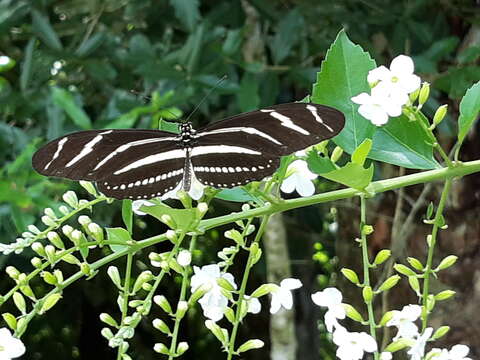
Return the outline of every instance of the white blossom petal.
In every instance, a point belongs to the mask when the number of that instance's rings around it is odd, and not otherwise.
[[[403,55],[399,55],[393,59],[390,65],[390,70],[399,76],[413,74],[414,70],[414,65],[413,61],[409,56]]]
[[[20,339],[15,338],[7,328],[0,328],[0,359],[10,360],[10,359],[19,357],[25,353],[25,347],[23,343]]]
[[[132,203],[132,211],[136,214],[140,216],[143,216],[147,214],[139,210],[141,206],[154,206],[155,204],[147,200],[134,200]]]

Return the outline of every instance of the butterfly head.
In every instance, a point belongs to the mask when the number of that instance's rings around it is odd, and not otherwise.
[[[191,141],[196,138],[196,132],[193,128],[191,124],[192,123],[187,122],[180,125],[180,138],[183,144],[186,145]]]

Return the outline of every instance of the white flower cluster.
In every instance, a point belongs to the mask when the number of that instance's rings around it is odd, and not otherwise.
[[[389,117],[396,117],[402,114],[402,106],[406,104],[409,100],[409,94],[419,89],[421,80],[418,76],[414,74],[414,63],[410,57],[403,55],[398,55],[392,62],[389,69],[384,66],[381,66],[370,71],[368,75],[367,80],[372,87],[371,94],[365,92],[351,98],[354,103],[360,104],[359,113],[374,124],[378,126],[385,125],[388,121]]]
[[[342,294],[337,288],[328,288],[312,295],[312,300],[319,306],[327,308],[324,319],[327,330],[333,334],[333,342],[338,346],[336,356],[342,360],[359,360],[363,358],[365,352],[376,352],[378,347],[374,338],[367,333],[349,332],[337,321],[346,318],[346,311],[342,304]],[[415,323],[420,317],[422,308],[418,305],[407,305],[400,311],[392,311],[392,319],[385,325],[397,327],[397,335],[392,339],[395,341],[402,339],[408,341],[410,349],[407,352],[411,360],[422,360],[425,356],[425,346],[432,336],[433,328],[427,328],[421,333]],[[467,345],[454,345],[451,350],[434,348],[425,357],[432,360],[473,360],[468,357],[469,349]],[[388,352],[384,352],[380,355],[381,360],[388,360],[392,359],[392,353]]]

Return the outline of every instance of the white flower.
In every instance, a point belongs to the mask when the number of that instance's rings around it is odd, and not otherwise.
[[[436,354],[432,359],[439,360],[473,360],[467,356],[470,350],[468,346],[459,344],[461,345],[454,345],[450,351],[446,349],[441,349],[435,348],[430,351],[429,354]]]
[[[0,360],[8,360],[19,357],[25,353],[25,347],[22,341],[12,336],[11,332],[6,328],[0,328]]]
[[[379,126],[386,124],[388,121],[389,117],[396,117],[401,115],[402,111],[402,104],[394,98],[388,96],[388,92],[384,91],[383,87],[380,83],[371,90],[371,95],[366,93],[362,93],[350,99],[355,103],[360,104],[358,111],[363,117],[371,121],[374,125]]]
[[[377,343],[373,337],[365,333],[349,332],[343,328],[337,328],[333,334],[333,341],[338,347],[336,354],[336,356],[342,360],[359,360],[363,358],[365,352],[375,352],[377,349]]]
[[[147,200],[134,200],[132,203],[132,211],[136,214],[140,216],[143,216],[147,214],[139,210],[141,206],[154,206],[155,204]]]
[[[395,58],[392,61],[389,69],[384,66],[379,67],[370,71],[366,80],[370,83],[374,83],[379,81],[387,95],[396,99],[399,103],[404,104],[408,101],[408,94],[413,92],[420,87],[421,79],[417,75],[413,74],[414,70],[414,63],[410,57],[404,55],[400,55]]]
[[[380,360],[391,360],[393,357],[392,353],[390,352],[382,352],[380,355]]]
[[[334,327],[336,328],[342,326],[338,323],[337,319],[344,319],[346,315],[345,309],[342,304],[342,294],[338,289],[334,288],[327,288],[322,291],[317,292],[311,295],[313,301],[317,306],[327,307],[327,311],[325,314],[325,324],[328,331],[332,332]]]
[[[207,284],[211,286],[210,290],[198,301],[203,310],[204,316],[215,322],[223,318],[223,316],[228,304],[228,299],[222,294],[220,286],[217,283],[217,279],[222,278],[226,279],[236,290],[236,285],[232,274],[228,273],[222,274],[220,272],[220,267],[216,264],[203,266],[201,269],[194,265],[194,274],[191,279],[191,287],[193,292],[202,285]]]
[[[247,312],[254,314],[258,314],[261,310],[261,304],[257,297],[251,297],[247,295],[246,294],[244,298],[248,305],[248,308]]]
[[[425,347],[428,340],[431,336],[433,332],[433,328],[429,327],[430,328],[426,328],[423,334],[419,334],[415,340],[415,343],[413,344],[408,352],[408,355],[411,355],[411,360],[421,360],[423,357],[425,353]]]
[[[396,335],[393,339],[395,341],[401,338],[411,339],[415,338],[418,334],[418,327],[413,323],[420,317],[422,309],[420,305],[408,305],[403,307],[401,311],[396,310],[392,311],[393,315],[392,319],[385,325],[390,326],[394,326],[398,328],[398,331]]]
[[[273,314],[277,313],[281,309],[279,308],[283,307],[288,310],[292,309],[293,303],[293,297],[291,291],[295,289],[299,288],[303,285],[300,280],[292,278],[288,278],[281,281],[280,286],[270,293],[272,297],[271,302],[270,313]]]
[[[287,193],[291,193],[296,190],[302,197],[310,196],[314,194],[315,188],[312,180],[316,179],[317,175],[311,172],[308,168],[307,163],[303,160],[296,160],[289,164],[287,171],[287,174],[291,174],[281,183],[281,191]]]
[[[196,177],[192,171],[192,173],[190,188],[187,193],[191,198],[195,200],[199,200],[203,195],[204,190],[206,186],[201,183]],[[171,198],[172,199],[178,199],[177,192],[183,189],[183,179],[174,189],[162,195],[161,199],[163,200]]]
[[[190,251],[186,250],[181,250],[178,255],[177,257],[177,261],[179,265],[184,266],[184,267],[190,265],[192,257]]]
[[[10,62],[10,58],[7,56],[0,56],[0,66],[6,65]]]

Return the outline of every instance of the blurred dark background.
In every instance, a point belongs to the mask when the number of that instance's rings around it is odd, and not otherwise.
[[[450,114],[439,128],[439,136],[446,148],[453,144],[459,100],[467,88],[480,79],[480,6],[477,1],[457,0],[360,0],[320,1],[316,0],[278,1],[254,0],[179,1],[125,0],[0,0],[0,54],[12,58],[17,64],[0,72],[0,241],[10,243],[31,223],[40,224],[39,220],[43,207],[58,208],[61,194],[68,189],[82,190],[73,182],[47,179],[35,173],[30,164],[32,153],[43,143],[66,133],[89,128],[156,128],[159,118],[171,118],[182,111],[186,117],[223,75],[228,76],[203,102],[192,120],[197,127],[239,112],[273,104],[298,100],[309,94],[322,60],[339,30],[344,28],[351,39],[362,46],[382,65],[400,53],[409,54],[415,59],[417,73],[432,85],[431,97],[424,110],[431,115],[439,104],[448,103]],[[357,289],[342,282],[335,273],[340,266],[359,267],[360,253],[353,240],[357,232],[358,204],[353,200],[292,211],[280,219],[287,233],[291,273],[306,284],[297,294],[296,318],[299,359],[331,359],[334,353],[311,320],[321,314],[309,301],[309,294],[330,284],[345,285],[347,301],[362,309]],[[479,177],[474,175],[456,182],[446,213],[449,229],[440,234],[438,260],[449,253],[460,256],[459,262],[435,283],[434,289],[452,288],[458,293],[456,298],[440,304],[432,320],[432,326],[450,325],[453,329],[438,345],[449,346],[461,342],[472,347],[472,358],[480,354],[480,317],[476,307],[480,300]],[[65,290],[62,302],[45,315],[33,321],[24,337],[28,359],[114,359],[115,355],[101,336],[98,315],[104,311],[117,314],[115,289],[101,271],[93,280],[80,282]],[[385,193],[370,201],[369,221],[377,228],[372,240],[372,255],[401,236],[391,230],[396,208],[400,218],[405,217],[423,190],[421,186],[407,189],[403,194]],[[181,334],[191,345],[187,358],[204,359],[224,358],[216,341],[204,327],[199,309],[190,314]],[[413,235],[401,240],[400,258],[410,255],[423,259],[425,250],[424,237],[428,230],[420,220],[428,201],[438,199],[438,187],[434,185],[429,188],[419,209]],[[265,302],[262,314],[248,318],[239,336],[265,339],[265,349],[245,354],[247,359],[266,359],[269,351],[269,316]],[[131,347],[136,360],[159,358],[150,348],[163,338],[149,325],[152,318],[139,326]],[[216,252],[228,244],[221,231],[227,228],[210,232],[200,239],[194,262],[201,265],[217,261]],[[104,226],[121,226],[120,205],[97,206],[93,219]],[[165,230],[156,222],[143,218],[136,221],[135,237],[140,239]],[[13,265],[26,272],[31,270],[28,251],[22,254],[0,257],[0,266]],[[389,309],[418,301],[405,286],[389,298]],[[479,159],[478,127],[475,127],[464,148],[464,160]],[[254,269],[250,289],[266,281],[268,268],[263,261]],[[237,205],[219,201],[213,203],[209,216],[238,209]],[[377,177],[399,176],[404,170],[377,164]],[[178,285],[173,281],[160,291],[175,300]],[[12,281],[5,275],[0,278],[1,294],[12,288]],[[137,266],[141,269],[148,265],[144,252],[138,258]],[[331,190],[334,184],[320,183],[317,191]],[[240,273],[243,258],[233,272]],[[44,285],[39,281],[36,285],[40,293]],[[13,310],[4,305],[1,312]]]

